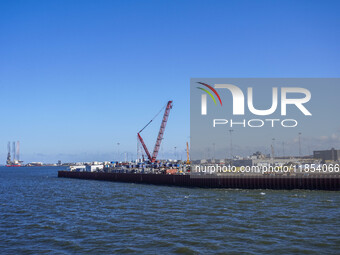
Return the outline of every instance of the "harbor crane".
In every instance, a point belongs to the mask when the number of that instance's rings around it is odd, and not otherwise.
[[[154,118],[149,121],[137,134],[137,138],[140,143],[141,143],[144,150],[147,155],[148,158],[151,163],[155,163],[159,150],[165,129],[169,115],[170,111],[171,110],[173,105],[173,101],[168,101],[166,105],[156,114]],[[160,128],[157,138],[155,146],[152,155],[152,157],[148,149],[141,136],[141,132],[153,121],[164,108],[165,106],[165,110]]]

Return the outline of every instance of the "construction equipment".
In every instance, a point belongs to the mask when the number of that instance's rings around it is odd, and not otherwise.
[[[140,142],[150,162],[153,163],[155,162],[158,154],[161,143],[165,129],[169,115],[170,111],[172,108],[172,101],[168,101],[168,103],[156,114],[154,118],[149,121],[137,134],[137,138]],[[162,121],[158,135],[155,146],[153,152],[152,157],[140,134],[158,115],[164,108],[165,106],[166,108],[163,117]]]
[[[187,159],[187,160],[186,164],[189,165],[190,164],[189,153],[189,145],[187,141],[186,145]]]

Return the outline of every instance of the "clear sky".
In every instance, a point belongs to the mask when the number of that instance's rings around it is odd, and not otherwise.
[[[339,34],[340,20],[340,1],[241,1],[99,1],[89,0],[69,1],[30,1],[0,0],[0,163],[5,163],[8,141],[20,140],[22,157],[25,162],[34,161],[55,162],[59,159],[65,161],[111,160],[117,156],[119,143],[119,152],[136,153],[136,134],[162,107],[170,99],[174,100],[174,107],[170,115],[161,154],[172,157],[176,146],[178,155],[184,155],[185,144],[189,137],[189,86],[191,77],[340,77],[340,38]],[[161,119],[159,117],[143,134],[149,149],[153,149]]]

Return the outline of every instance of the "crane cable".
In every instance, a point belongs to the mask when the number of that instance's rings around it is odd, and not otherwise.
[[[140,133],[154,120],[162,111],[167,105],[166,103],[157,114],[143,127],[138,133]]]

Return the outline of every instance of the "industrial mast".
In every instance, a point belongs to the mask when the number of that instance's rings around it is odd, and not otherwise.
[[[189,165],[190,164],[189,151],[189,145],[187,141],[186,146],[186,148],[187,160],[186,164]]]
[[[10,142],[8,142],[8,151],[6,163],[8,165],[12,164],[11,163],[11,149]]]

